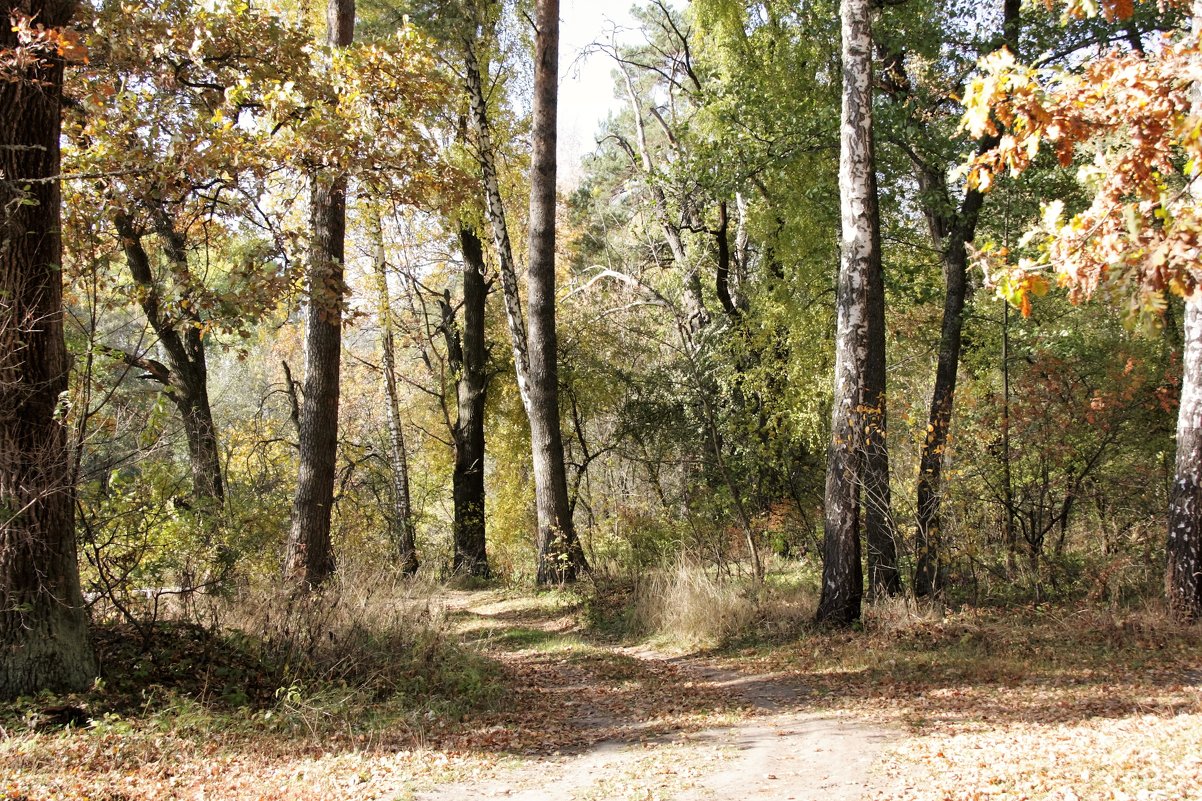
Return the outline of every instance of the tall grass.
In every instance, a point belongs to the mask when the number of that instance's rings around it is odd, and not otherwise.
[[[284,686],[347,687],[366,691],[378,698],[400,695],[417,700],[442,697],[453,703],[471,705],[487,699],[492,683],[485,659],[461,643],[451,627],[444,605],[437,600],[438,586],[430,577],[407,578],[392,570],[359,565],[345,565],[322,587],[310,593],[297,593],[272,582],[248,586],[228,598],[217,601],[210,613],[222,632],[242,640],[266,664],[278,669]]]
[[[807,581],[782,581],[779,569],[761,584],[749,576],[723,575],[694,559],[680,557],[666,567],[649,572],[637,581],[627,615],[628,625],[634,632],[652,635],[666,644],[685,649],[715,648],[748,637],[769,637],[797,630],[812,618],[816,605],[816,589]]]

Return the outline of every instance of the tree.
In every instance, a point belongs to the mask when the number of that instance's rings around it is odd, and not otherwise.
[[[1076,152],[1089,149],[1092,159],[1078,173],[1091,195],[1088,207],[1066,217],[1064,201],[1045,203],[1041,221],[1029,231],[1018,254],[989,244],[980,249],[979,260],[1001,293],[1029,314],[1031,296],[1048,291],[1050,272],[1076,301],[1097,294],[1118,299],[1133,318],[1163,313],[1166,290],[1185,298],[1182,387],[1178,412],[1176,469],[1169,503],[1165,593],[1171,614],[1188,621],[1202,616],[1202,295],[1198,253],[1202,245],[1202,195],[1197,183],[1202,165],[1202,91],[1196,69],[1202,25],[1202,1],[1193,0],[1191,30],[1152,52],[1114,50],[1077,71],[1021,66],[1010,51],[1002,49],[985,60],[966,97],[965,127],[975,136],[1012,132],[968,165],[968,183],[984,193],[1006,172],[1017,175],[1031,166],[1044,143],[1050,143],[1062,165],[1072,164]],[[1102,5],[1107,19],[1124,19],[1133,12],[1132,4],[1115,1]],[[1080,16],[1097,13],[1096,7],[1072,1],[1066,14]]]
[[[12,23],[0,25],[0,186],[0,652],[0,698],[48,689],[73,690],[85,688],[95,674],[78,574],[74,524],[74,489],[65,477],[72,476],[60,403],[67,386],[68,361],[63,330],[59,177],[62,92],[65,57],[80,55],[77,36],[67,28],[75,3],[50,0],[28,0],[12,7]]]
[[[389,454],[391,471],[393,510],[390,518],[391,538],[397,549],[398,565],[403,575],[410,576],[415,575],[419,567],[416,545],[416,535],[411,503],[408,458],[403,433],[397,379],[394,336],[390,292],[387,275],[387,264],[383,225],[378,204],[373,201],[368,213],[374,241],[373,254],[382,357],[381,369],[383,374],[388,407]]]
[[[879,221],[875,192],[872,117],[872,61],[871,4],[866,0],[845,0],[841,3],[843,88],[839,183],[842,220],[842,238],[837,297],[836,352],[831,434],[826,482],[822,590],[817,615],[818,621],[846,625],[859,618],[863,587],[859,517],[859,499],[865,417],[862,411],[869,344],[869,295],[874,263],[879,264]]]
[[[578,571],[587,567],[571,516],[560,426],[557,340],[555,324],[556,164],[559,32],[559,0],[536,0],[533,127],[527,279],[530,419],[538,522],[538,584],[559,584],[576,580]]]
[[[105,302],[114,306],[137,302],[158,342],[147,349],[107,340],[102,346],[160,385],[182,418],[198,507],[210,514],[220,509],[225,494],[218,438],[208,392],[209,349],[219,333],[247,336],[254,323],[273,307],[289,282],[279,268],[281,246],[256,235],[274,226],[259,204],[266,176],[277,167],[281,154],[264,120],[273,90],[288,81],[303,81],[309,65],[301,32],[272,14],[246,7],[216,13],[197,1],[140,3],[100,2],[95,9],[90,62],[74,72],[67,89],[73,98],[66,120],[66,170],[96,176],[72,186],[65,200],[75,219],[113,236],[125,257],[129,280],[103,275],[104,283],[116,284]],[[82,258],[76,271],[103,271],[95,259]],[[260,43],[253,53],[240,46],[247,39]],[[74,242],[87,241],[82,232],[74,230]]]
[[[876,600],[896,595],[902,591],[897,549],[897,533],[893,515],[888,440],[885,292],[881,246],[881,230],[875,160],[875,141],[870,152],[869,225],[873,228],[866,303],[867,323],[867,349],[864,380],[864,396],[860,405],[863,411],[863,502],[866,556],[870,598]]]
[[[453,532],[454,548],[453,571],[486,578],[490,572],[487,559],[485,521],[485,440],[484,415],[489,377],[487,369],[488,352],[485,334],[485,308],[488,291],[482,242],[472,227],[461,222],[459,235],[463,264],[463,322],[461,327],[455,324],[453,311],[444,303],[444,330],[448,343],[448,356],[456,381],[457,414],[452,434],[454,443],[453,498],[454,509]]]
[[[300,462],[284,571],[289,580],[303,587],[316,587],[335,571],[330,534],[337,452],[342,315],[345,291],[344,274],[347,177],[345,171],[318,171],[313,177],[310,214],[312,238],[307,279],[309,299],[305,333],[305,371],[303,397],[299,419]],[[345,48],[354,40],[355,0],[329,0],[327,7],[327,43],[334,48]]]
[[[129,364],[146,370],[146,374],[161,385],[180,412],[187,442],[193,480],[193,498],[207,508],[211,503],[219,508],[224,498],[224,488],[217,436],[208,394],[207,363],[203,322],[195,306],[183,305],[177,318],[167,312],[154,277],[151,260],[143,241],[143,233],[125,213],[118,213],[113,221],[121,240],[130,274],[139,290],[139,304],[166,354],[169,366],[135,353],[122,354]],[[158,232],[173,269],[179,275],[189,275],[185,238],[163,212],[157,218]]]
[[[929,404],[927,424],[921,447],[916,495],[917,510],[915,536],[916,566],[913,591],[920,596],[936,594],[942,590],[942,498],[944,490],[944,473],[962,350],[965,306],[969,292],[968,272],[970,244],[975,236],[984,203],[984,194],[970,186],[958,200],[948,182],[949,156],[933,119],[939,119],[935,112],[947,99],[947,91],[925,91],[905,74],[905,50],[888,51],[882,83],[889,96],[904,107],[905,124],[893,143],[906,154],[919,190],[919,199],[931,241],[939,254],[944,276],[945,288],[933,388]],[[1003,0],[1002,40],[1013,49],[1018,49],[1019,0]],[[992,146],[993,139],[979,143],[980,150]],[[923,144],[922,138],[933,135],[936,142]],[[975,57],[976,51],[960,55],[960,59]],[[947,20],[942,23],[953,29],[954,20]]]

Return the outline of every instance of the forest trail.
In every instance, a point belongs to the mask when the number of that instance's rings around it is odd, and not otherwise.
[[[632,648],[581,637],[573,614],[532,604],[529,599],[508,600],[500,593],[462,593],[447,598],[448,610],[465,632],[504,664],[518,696],[464,744],[476,748],[493,746],[519,758],[499,762],[495,771],[415,794],[422,801],[450,801],[454,799],[519,799],[523,801],[641,799],[700,801],[726,799],[851,801],[871,796],[874,784],[872,763],[895,734],[853,718],[810,712],[807,689],[780,676],[739,674],[698,656],[669,656],[647,648]]]

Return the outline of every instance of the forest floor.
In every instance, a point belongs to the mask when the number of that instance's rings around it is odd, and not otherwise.
[[[408,707],[392,699],[366,700],[351,687],[278,688],[262,703],[217,704],[216,693],[177,693],[151,683],[112,713],[112,687],[78,697],[27,699],[0,711],[0,799],[88,799],[95,801],[158,799],[499,799],[601,801],[608,799],[1040,799],[1202,799],[1202,631],[1176,628],[1150,615],[1035,609],[919,617],[865,631],[808,631],[773,643],[755,642],[702,654],[670,654],[588,625],[589,611],[576,596],[488,591],[448,593],[436,599],[460,637],[491,666],[481,677],[483,705]],[[38,729],[31,710],[63,701],[87,706],[94,723],[80,729]]]

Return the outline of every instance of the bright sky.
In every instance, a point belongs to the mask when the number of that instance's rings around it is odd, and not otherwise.
[[[600,122],[625,102],[614,98],[611,58],[602,53],[592,53],[586,57],[581,54],[592,42],[599,40],[608,42],[615,27],[621,32],[634,24],[630,12],[633,0],[561,0],[559,128],[559,174],[561,187],[572,187],[580,177],[581,158],[595,148],[595,136]],[[631,39],[631,33],[627,30],[625,37],[619,36],[620,41]]]

